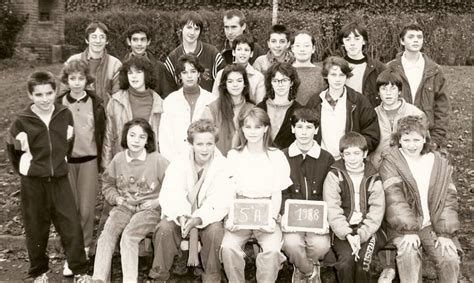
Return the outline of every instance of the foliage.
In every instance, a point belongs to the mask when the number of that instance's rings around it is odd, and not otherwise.
[[[26,22],[26,17],[19,15],[10,9],[8,5],[0,2],[0,59],[9,58],[13,55],[16,37],[21,30],[23,26]]]

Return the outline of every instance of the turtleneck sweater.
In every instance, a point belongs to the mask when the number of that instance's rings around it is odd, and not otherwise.
[[[198,100],[200,94],[200,90],[199,85],[197,85],[195,86],[189,87],[183,86],[183,94],[190,107],[190,111],[191,115],[190,114],[191,122],[193,116],[197,100]]]
[[[132,112],[132,118],[142,118],[148,121],[150,117],[152,109],[153,103],[153,97],[151,92],[148,88],[144,91],[138,91],[130,86],[128,90],[129,94],[129,99]]]
[[[358,168],[354,169],[346,167],[347,172],[353,184],[354,192],[354,210],[349,222],[351,225],[355,225],[359,224],[362,220],[362,215],[360,207],[360,187],[362,180],[364,176],[364,171],[365,167],[364,163],[361,164],[363,165]]]
[[[349,64],[352,69],[352,72],[353,76],[347,79],[346,84],[349,87],[353,89],[362,94],[363,77],[367,66],[367,57],[364,56],[364,58],[359,60],[355,60],[345,55],[345,59]]]

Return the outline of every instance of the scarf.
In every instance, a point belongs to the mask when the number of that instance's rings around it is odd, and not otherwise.
[[[98,67],[95,74],[93,74],[95,78],[95,91],[97,95],[104,101],[104,105],[106,105],[111,95],[110,93],[111,87],[111,81],[108,80],[107,76],[108,62],[109,62],[108,58],[108,54],[106,49],[104,49],[103,54]],[[87,48],[81,55],[81,60],[88,62],[89,53],[89,49]]]

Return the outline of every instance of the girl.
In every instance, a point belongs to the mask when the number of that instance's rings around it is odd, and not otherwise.
[[[148,233],[153,232],[160,219],[158,196],[168,163],[156,150],[156,145],[154,132],[150,124],[142,118],[136,118],[124,124],[120,143],[125,150],[115,156],[105,171],[102,178],[102,192],[107,202],[113,207],[98,240],[94,269],[93,280],[100,280],[105,282],[109,277],[111,262],[117,241],[122,233],[120,245],[123,278],[123,282],[136,282],[138,275],[138,249],[139,243]]]
[[[179,90],[172,93],[166,98],[163,104],[163,108],[164,112],[160,126],[160,133],[159,140],[161,152],[170,162],[189,147],[187,140],[187,130],[190,124],[201,117],[205,107],[215,99],[212,94],[199,86],[200,75],[204,72],[204,68],[199,61],[198,57],[192,54],[188,54],[180,57],[176,65],[176,72],[179,76],[182,86]]]
[[[219,86],[219,96],[217,100],[208,105],[204,111],[203,118],[210,119],[214,121],[219,127],[218,139],[216,145],[223,155],[227,155],[228,151],[238,145],[238,137],[236,129],[238,128],[237,120],[239,112],[244,108],[252,105],[249,101],[249,82],[247,78],[247,74],[245,69],[242,65],[236,64],[232,64],[225,67],[223,71]]]
[[[458,282],[460,258],[457,251],[460,247],[455,235],[460,226],[457,210],[457,192],[452,180],[453,167],[437,152],[431,152],[430,138],[425,119],[420,116],[407,116],[398,120],[397,130],[391,138],[394,145],[390,150],[382,154],[383,159],[380,169],[380,174],[383,181],[386,200],[386,207],[385,218],[388,223],[387,228],[388,236],[397,249],[397,264],[399,272],[400,282],[421,282],[421,247],[431,256],[436,264],[439,282]]]
[[[143,118],[149,122],[156,136],[158,136],[158,130],[163,109],[163,102],[159,95],[153,90],[155,83],[155,78],[153,66],[146,58],[135,56],[131,56],[131,58],[124,62],[119,74],[120,90],[111,97],[106,110],[107,120],[102,159],[102,167],[105,169],[113,157],[122,150],[119,138],[120,138],[124,124],[134,118]],[[158,149],[158,143],[154,146]]]
[[[296,69],[288,63],[275,63],[267,70],[265,83],[266,85],[267,95],[263,102],[259,103],[257,106],[265,110],[268,114],[270,118],[272,131],[271,130],[272,136],[271,137],[276,147],[282,149],[289,147],[289,145],[295,141],[295,137],[292,132],[291,127],[290,118],[295,110],[302,107],[295,99],[300,83]]]
[[[85,88],[95,81],[90,72],[87,62],[80,60],[72,60],[63,68],[60,79],[63,84],[68,85],[69,90],[56,100],[70,109],[73,115],[75,126],[75,138],[71,156],[68,160],[69,166],[69,178],[76,205],[79,211],[83,233],[86,255],[88,255],[92,240],[93,232],[95,207],[97,195],[99,167],[102,150],[103,138],[105,127],[105,113],[102,99],[97,96],[94,91]],[[64,276],[72,276],[73,274],[69,268],[67,262],[65,262],[63,273]]]
[[[281,191],[288,188],[291,184],[289,163],[283,153],[279,150],[271,147],[271,130],[269,117],[261,108],[253,107],[242,110],[238,117],[239,127],[238,132],[241,146],[236,149],[231,150],[228,154],[229,167],[232,172],[232,180],[235,186],[235,198],[266,199],[271,199],[272,214],[273,220],[269,228],[263,228],[255,230],[245,229],[237,229],[228,219],[225,224],[226,229],[221,248],[221,254],[226,274],[230,282],[245,282],[244,274],[245,264],[243,246],[252,235],[257,239],[263,251],[257,255],[256,260],[257,272],[256,276],[257,282],[275,282],[281,265],[285,260],[285,256],[281,253],[282,235],[280,228],[276,221],[279,215],[282,196]]]

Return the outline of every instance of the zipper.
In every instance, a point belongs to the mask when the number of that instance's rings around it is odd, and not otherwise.
[[[305,187],[306,196],[306,200],[310,199],[308,197],[308,186],[306,177],[304,177]]]

